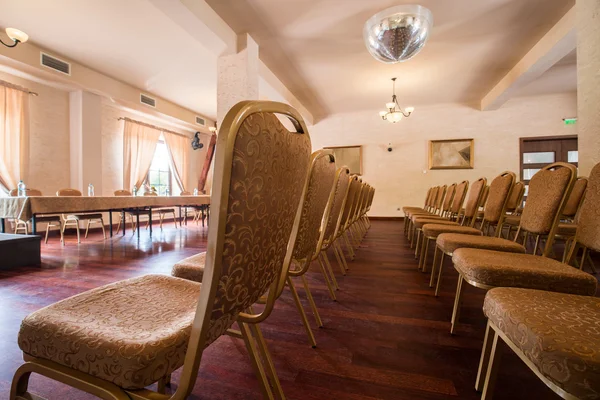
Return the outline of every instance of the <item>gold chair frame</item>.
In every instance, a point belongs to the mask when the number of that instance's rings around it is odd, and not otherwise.
[[[130,390],[119,387],[113,383],[51,361],[24,354],[25,363],[18,368],[13,378],[11,389],[10,400],[23,399],[38,399],[39,397],[27,391],[29,377],[34,372],[107,400],[185,400],[191,393],[196,381],[203,352],[207,342],[213,308],[222,272],[222,256],[225,243],[225,235],[228,200],[232,171],[234,145],[239,130],[246,118],[255,113],[274,113],[287,116],[293,124],[298,134],[304,135],[304,141],[310,142],[307,128],[300,114],[290,106],[280,103],[264,101],[244,101],[233,106],[223,121],[216,148],[214,176],[222,179],[214,179],[211,200],[215,211],[212,215],[211,228],[208,233],[208,241],[205,272],[203,282],[206,286],[200,291],[198,302],[179,383],[175,392],[169,395],[164,393],[165,388],[169,383],[170,375],[158,381],[158,392],[147,389]],[[285,284],[300,221],[304,192],[301,196],[292,227],[283,264],[278,275],[270,285],[265,298],[265,305],[261,312],[255,313],[250,304],[247,311],[238,313],[236,321],[240,327],[239,331],[228,329],[227,334],[236,337],[243,338],[250,355],[253,368],[260,378],[261,388],[264,398],[275,399],[274,390],[280,398],[285,398],[275,373],[274,367],[258,324],[266,319],[272,311],[275,303]]]

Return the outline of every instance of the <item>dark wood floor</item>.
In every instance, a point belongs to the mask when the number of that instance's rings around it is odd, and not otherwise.
[[[287,397],[293,399],[478,399],[479,395],[473,390],[485,325],[481,308],[484,292],[467,285],[461,325],[456,336],[448,334],[457,273],[448,267],[440,298],[435,298],[428,286],[428,276],[417,271],[415,260],[404,239],[401,221],[374,221],[346,277],[338,276],[340,287],[337,303],[330,300],[321,276],[315,267],[309,274],[309,281],[326,328],[316,331],[318,348],[310,349],[289,293],[284,293],[273,314],[262,326]],[[170,224],[162,232],[156,229],[152,239],[144,231],[140,240],[130,234],[104,241],[100,235],[94,234],[80,245],[69,235],[66,247],[60,246],[56,237],[52,237],[48,245],[42,245],[43,266],[0,271],[0,399],[7,399],[13,373],[22,361],[16,341],[20,321],[28,313],[77,293],[111,282],[148,273],[169,273],[174,262],[205,249],[207,229],[192,225],[176,230]],[[223,336],[206,351],[192,399],[252,399],[261,397],[242,341]],[[516,356],[507,352],[498,378],[496,399],[558,399]],[[87,399],[91,396],[38,376],[32,376],[29,389],[49,399]]]

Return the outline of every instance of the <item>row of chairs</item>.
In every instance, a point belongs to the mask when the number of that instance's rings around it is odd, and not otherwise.
[[[345,252],[352,259],[370,225],[368,214],[375,190],[344,167],[336,170],[333,154],[325,150],[310,153],[311,146],[308,131],[299,113],[288,105],[272,102],[254,101],[239,103],[230,110],[222,124],[216,149],[211,221],[206,252],[186,260],[173,268],[172,276],[149,275],[118,282],[80,294],[32,313],[23,320],[18,340],[25,362],[15,373],[10,398],[29,398],[28,381],[31,373],[38,373],[106,399],[186,399],[193,390],[204,349],[223,334],[243,339],[265,398],[285,398],[284,394],[259,326],[271,313],[277,300],[287,285],[295,301],[312,345],[317,345],[293,283],[294,278],[301,279],[318,325],[323,326],[304,275],[313,261],[318,259],[331,296],[335,299],[336,279],[326,253],[331,248],[344,275],[348,269]],[[172,372],[182,367],[182,371],[174,394],[166,395]],[[290,132],[278,119],[282,116],[289,117],[295,129]],[[156,382],[157,390],[147,388]]]
[[[444,257],[449,256],[459,276],[455,296],[450,332],[454,335],[458,324],[465,283],[488,291],[483,308],[488,321],[482,355],[475,388],[483,392],[482,399],[492,399],[494,381],[498,368],[498,347],[505,343],[552,389],[564,398],[599,398],[600,394],[600,329],[600,299],[596,298],[597,279],[583,270],[584,262],[589,259],[589,251],[600,251],[600,163],[594,167],[589,178],[577,177],[577,169],[570,163],[554,163],[543,168],[531,178],[525,206],[519,209],[519,197],[523,197],[523,189],[512,172],[504,172],[492,180],[487,191],[487,200],[483,200],[487,181],[483,177],[472,184],[462,216],[455,211],[466,196],[468,182],[432,188],[428,191],[424,207],[405,207],[405,232],[416,249],[419,270],[426,272],[430,240],[436,244],[430,279],[431,288],[438,273],[435,295],[439,295]],[[555,260],[554,242],[557,238],[567,241],[562,261]],[[501,237],[506,226],[508,238]],[[517,231],[510,239],[512,228]],[[532,246],[527,239],[535,239]],[[479,227],[474,227],[479,217]]]
[[[77,238],[77,242],[81,243],[80,232],[80,221],[86,222],[85,238],[87,238],[90,226],[94,224],[98,224],[102,230],[104,239],[106,239],[105,226],[102,213],[82,213],[78,214],[42,215],[36,217],[36,223],[46,223],[45,243],[48,243],[49,229],[55,227],[59,228],[60,236],[60,241],[64,244],[64,231],[70,226],[76,228]],[[137,215],[149,215],[150,209],[125,210],[121,215],[117,227],[117,234],[120,230],[121,224],[125,224],[126,216],[129,216],[132,229],[134,233],[137,228],[134,217]],[[158,213],[160,227],[162,230],[164,218],[168,214],[172,214],[175,226],[177,229],[177,220],[175,208],[158,208],[151,211]],[[14,234],[22,233],[29,234],[29,225],[33,221],[26,221],[19,219],[14,219]],[[191,207],[193,214],[193,220],[197,225],[201,219],[204,226],[206,207]],[[61,189],[56,192],[56,196],[82,197],[82,192],[76,189],[67,188],[69,189]],[[26,196],[43,196],[41,190],[30,188],[26,188]],[[114,192],[114,196],[132,196],[131,192],[127,190],[118,190]],[[9,196],[14,197],[18,196],[18,189],[13,189],[9,192]],[[143,196],[158,196],[153,192],[146,192]],[[184,191],[180,195],[192,195],[191,192]],[[186,207],[184,217],[187,218],[188,214],[188,207]],[[149,218],[146,225],[146,229],[148,228]]]

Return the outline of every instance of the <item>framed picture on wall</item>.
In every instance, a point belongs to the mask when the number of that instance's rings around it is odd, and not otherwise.
[[[333,151],[335,159],[336,169],[345,165],[349,168],[351,174],[355,174],[362,175],[362,146],[344,146],[340,147],[325,147],[325,149],[329,149]]]
[[[474,165],[474,139],[451,139],[449,140],[435,140],[429,141],[429,169],[472,169]]]

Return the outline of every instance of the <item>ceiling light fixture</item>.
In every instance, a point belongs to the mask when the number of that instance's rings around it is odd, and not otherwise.
[[[379,114],[383,120],[386,120],[391,123],[395,123],[400,121],[404,117],[410,117],[410,116],[414,110],[414,107],[407,107],[403,110],[398,103],[396,94],[395,93],[395,83],[397,78],[392,78],[393,84],[393,92],[392,101],[386,104],[387,111],[381,111]]]
[[[14,42],[12,44],[8,44],[3,41],[0,38],[0,42],[7,47],[11,48],[16,46],[20,43],[26,43],[29,38],[27,34],[17,29],[13,28],[6,28],[5,32],[6,32],[7,36]]]
[[[363,31],[363,38],[370,54],[379,61],[390,64],[407,61],[420,52],[427,40],[433,25],[433,17],[430,10],[420,5],[401,5],[387,9],[376,14],[365,23]]]

